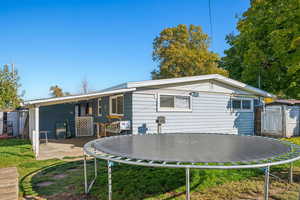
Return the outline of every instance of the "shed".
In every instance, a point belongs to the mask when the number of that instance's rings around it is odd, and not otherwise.
[[[290,100],[283,99],[279,99],[267,104],[266,104],[264,108],[262,114],[262,135],[271,135],[281,137],[291,137],[300,135],[300,100],[288,99]]]

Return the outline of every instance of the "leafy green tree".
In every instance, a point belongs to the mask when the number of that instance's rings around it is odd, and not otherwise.
[[[22,102],[21,95],[19,95],[18,91],[21,85],[19,83],[19,77],[17,71],[14,71],[10,70],[8,65],[4,65],[3,67],[0,67],[0,110],[8,110],[17,108],[20,104]]]
[[[60,97],[64,96],[63,90],[57,85],[53,85],[55,86],[51,86],[49,90],[50,90],[50,95],[53,97]]]
[[[300,52],[299,48],[300,38],[300,0],[251,0],[251,6],[238,21],[237,27],[239,34],[235,36],[231,34],[226,37],[228,43],[231,47],[225,51],[225,55],[221,61],[221,66],[228,71],[230,77],[245,82],[254,86],[259,87],[282,97],[300,98]]]
[[[152,72],[152,78],[155,79],[190,76],[197,75],[219,73],[217,74],[227,75],[227,71],[218,67],[219,56],[215,53],[208,50],[209,44],[209,38],[207,34],[203,33],[202,28],[199,26],[191,25],[188,27],[182,24],[175,27],[167,28],[162,31],[159,36],[154,39],[153,46],[154,50],[152,55],[153,61],[158,62],[158,69]]]

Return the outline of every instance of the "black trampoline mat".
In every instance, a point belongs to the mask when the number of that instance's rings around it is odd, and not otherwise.
[[[185,134],[170,134],[148,135],[134,135],[114,137],[110,137],[98,140],[94,143],[94,147],[98,150],[108,154],[134,159],[176,162],[202,162],[206,163],[223,162],[239,162],[264,160],[276,156],[288,153],[291,151],[290,147],[277,140],[260,137],[246,136],[217,134]]]

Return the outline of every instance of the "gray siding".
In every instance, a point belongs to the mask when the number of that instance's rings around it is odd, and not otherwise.
[[[130,120],[131,122],[132,118],[132,93],[125,93],[124,96],[124,120]]]
[[[132,117],[133,123],[132,125],[134,134],[141,133],[155,133],[157,130],[157,126],[155,122],[157,116],[166,116],[166,123],[162,127],[162,132],[165,133],[185,132],[202,133],[220,133],[243,134],[253,134],[254,130],[253,112],[232,112],[230,108],[230,95],[218,94],[200,93],[200,97],[192,97],[192,112],[157,112],[157,100],[155,94],[147,93],[142,91],[140,92],[135,92],[132,97],[133,111]]]
[[[102,98],[102,112],[100,116],[98,114],[98,99],[96,99],[94,100],[94,104],[92,105],[94,105],[93,109],[94,119],[95,122],[100,122],[104,123],[107,122],[107,117],[105,116],[109,115],[109,97],[107,96],[103,97]]]
[[[69,121],[72,134],[73,132],[74,134],[74,125],[71,124],[74,123],[74,104],[57,104],[59,105],[44,106],[40,107],[39,110],[39,116],[40,118],[39,123],[40,131],[49,131],[48,136],[50,138],[55,138],[55,127],[57,122],[64,122]],[[44,135],[40,136],[43,137],[43,136]]]
[[[109,115],[109,107],[110,109],[109,100],[109,96],[104,96],[106,97],[102,97],[102,115],[100,116],[98,116],[98,99],[95,99],[93,105],[93,113],[96,122],[107,122],[107,115]],[[125,93],[124,96],[124,115],[123,119],[126,120],[131,120],[132,118],[132,93]]]

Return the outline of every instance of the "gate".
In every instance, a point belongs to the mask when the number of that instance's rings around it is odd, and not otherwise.
[[[280,136],[282,136],[283,130],[283,110],[281,106],[269,106],[271,107],[266,107],[262,110],[261,121],[261,130],[262,134],[272,134]]]
[[[88,116],[85,116],[81,117],[76,117],[75,120],[75,128],[76,136],[93,136],[94,134],[93,121],[93,117]]]

